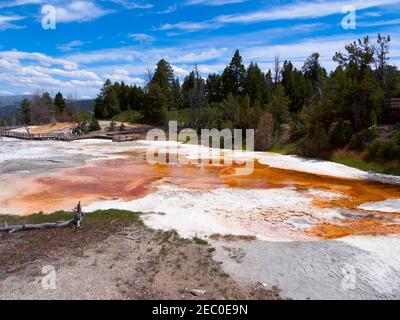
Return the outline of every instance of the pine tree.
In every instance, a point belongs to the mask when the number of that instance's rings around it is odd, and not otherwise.
[[[278,137],[281,131],[280,129],[282,124],[286,123],[289,119],[289,108],[290,100],[285,94],[285,90],[282,84],[278,84],[276,89],[272,97],[271,102],[268,107],[268,112],[271,113],[274,121],[274,132]]]
[[[47,108],[51,115],[51,121],[53,121],[55,116],[55,110],[53,100],[48,92],[44,92],[41,97],[42,100],[44,104]]]
[[[54,102],[55,113],[58,117],[59,116],[63,115],[66,110],[66,101],[63,96],[61,92],[59,92],[55,95]]]
[[[107,119],[119,114],[121,112],[120,105],[120,99],[119,101],[117,90],[115,84],[114,87],[108,78],[102,88],[100,92],[95,100],[95,107],[94,105],[95,112],[95,117],[99,119]]]
[[[303,66],[302,70],[306,84],[307,96],[305,101],[309,106],[313,102],[315,103],[320,101],[322,98],[322,93],[324,89],[324,83],[327,76],[326,70],[321,67],[319,60],[320,55],[318,53],[314,53],[309,57],[307,58]]]
[[[222,75],[222,84],[224,95],[227,96],[230,92],[234,95],[239,95],[243,93],[244,89],[244,82],[246,74],[246,69],[242,62],[242,57],[237,49],[229,65],[225,69]]]
[[[31,124],[32,119],[31,118],[31,108],[30,103],[28,99],[24,98],[21,103],[20,107],[18,111],[18,122],[19,122],[24,125],[28,125]]]
[[[305,84],[304,79],[302,73],[295,68],[291,62],[285,61],[283,65],[282,72],[282,79],[281,83],[285,89],[285,94],[289,97],[291,101],[289,107],[290,113],[297,113],[301,109],[305,102]]]
[[[117,81],[114,85],[114,88],[117,93],[118,98],[119,102],[119,105],[121,112],[128,111],[130,108],[130,87],[127,85],[122,81],[120,85]]]
[[[251,103],[255,103],[255,101],[265,102],[264,99],[266,94],[265,93],[266,89],[265,84],[265,76],[257,64],[252,62],[249,66],[247,70],[247,75],[245,81],[245,93],[250,97]]]
[[[184,82],[182,86],[182,90],[185,104],[185,106],[191,108],[193,112],[198,109],[202,108],[207,104],[206,89],[206,84],[204,80],[200,75],[196,65],[194,70],[186,77]]]
[[[140,86],[136,86],[131,87],[129,94],[129,109],[132,111],[143,111],[144,107],[145,92],[143,90]]]
[[[173,87],[175,79],[172,67],[166,60],[162,59],[158,63],[154,74],[151,80],[151,85],[156,84],[164,97],[163,99],[168,111],[173,105],[174,101],[173,92]]]
[[[160,87],[158,83],[153,83],[149,85],[148,92],[145,102],[144,115],[144,119],[146,122],[158,125],[164,125],[167,123],[167,119],[168,107],[170,102],[164,91]]]
[[[347,53],[336,53],[333,60],[339,63],[339,67],[343,69],[344,81],[335,83],[338,90],[334,93],[341,96],[341,104],[342,109],[347,109],[351,119],[352,125],[356,132],[360,131],[369,124],[369,115],[373,109],[377,116],[381,111],[383,96],[383,92],[371,68],[371,64],[375,62],[374,55],[374,48],[371,44],[368,37],[364,38],[345,46]]]
[[[223,116],[224,121],[225,119],[225,124],[229,123],[230,126],[234,126],[239,123],[239,114],[240,104],[237,98],[231,93],[230,92],[220,105],[221,110],[222,108]]]
[[[108,114],[112,117],[121,113],[120,104],[120,100],[118,99],[118,95],[116,91],[113,87],[110,87],[107,92],[104,102],[108,110]]]
[[[219,103],[222,102],[223,98],[223,89],[221,77],[220,75],[214,73],[209,75],[206,82],[206,92],[207,98],[209,103],[213,103],[215,102]]]
[[[95,117],[98,119],[107,119],[109,116],[109,112],[108,108],[105,103],[105,99],[107,94],[108,88],[112,85],[110,80],[108,79],[107,79],[100,91],[100,92],[95,100],[94,109]]]
[[[182,92],[180,83],[179,78],[177,78],[173,81],[172,86],[173,105],[173,107],[175,110],[183,108],[184,100]]]
[[[263,101],[262,99],[263,104],[269,104],[272,98],[272,95],[274,87],[274,85],[272,75],[272,71],[269,69],[267,73],[265,74],[264,87],[264,92]]]
[[[191,106],[191,93],[195,86],[195,81],[196,76],[194,71],[191,71],[188,76],[186,76],[183,82],[182,87],[182,91],[184,106],[186,108],[190,108]]]

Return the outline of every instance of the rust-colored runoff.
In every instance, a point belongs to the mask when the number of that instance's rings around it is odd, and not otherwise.
[[[146,196],[157,188],[157,183],[167,183],[184,188],[205,191],[222,187],[254,189],[263,189],[292,187],[299,190],[318,189],[333,192],[340,196],[331,199],[317,196],[313,196],[313,205],[317,208],[336,208],[356,210],[359,205],[366,202],[381,201],[393,198],[400,198],[400,186],[361,180],[344,179],[273,168],[255,161],[255,167],[253,173],[247,176],[237,176],[235,170],[239,165],[187,164],[180,163],[151,165],[144,160],[142,155],[136,153],[126,159],[93,161],[86,165],[74,168],[65,169],[45,176],[5,181],[0,182],[0,186],[11,191],[0,198],[0,208],[5,208],[11,201],[21,214],[28,214],[40,211],[50,212],[63,209],[71,209],[78,199],[86,205],[99,200],[110,200],[119,199],[128,201]],[[350,235],[399,233],[400,229],[398,224],[391,219],[396,214],[385,214],[385,218],[359,218],[352,220],[342,220],[336,224],[324,224],[317,225],[306,231],[309,235],[328,239],[341,237]],[[376,217],[383,214],[375,213]]]

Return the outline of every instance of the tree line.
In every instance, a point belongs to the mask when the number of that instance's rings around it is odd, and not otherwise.
[[[59,92],[52,98],[48,92],[44,92],[42,93],[37,93],[30,97],[27,97],[23,99],[15,115],[15,124],[20,125],[37,125],[44,124],[67,121],[73,121],[75,116],[82,111],[82,107],[78,101],[70,99],[68,100]]]
[[[196,66],[180,83],[168,61],[162,59],[158,62],[154,72],[149,72],[146,86],[131,86],[121,82],[106,81],[94,101],[94,118],[143,123],[157,125],[166,125],[169,120],[176,120],[186,126],[198,129],[209,128],[256,129],[256,149],[265,150],[281,140],[294,141],[303,155],[320,156],[342,147],[358,150],[368,149],[373,158],[400,158],[400,141],[394,133],[389,141],[377,141],[377,126],[395,120],[390,118],[387,101],[395,97],[400,97],[400,73],[396,66],[389,64],[390,36],[383,36],[379,34],[375,43],[368,37],[354,41],[333,56],[333,60],[337,65],[331,73],[321,66],[319,53],[312,53],[298,70],[290,60],[280,61],[279,55],[275,56],[273,68],[265,71],[254,61],[246,67],[237,49],[230,62],[221,74],[213,73],[204,78]],[[20,122],[26,124],[36,124],[71,118],[73,113],[60,92],[52,100],[48,92],[23,101],[18,112]]]
[[[48,92],[44,92],[42,93],[37,93],[29,98],[24,98],[21,103],[15,115],[12,119],[3,119],[3,123],[0,122],[1,125],[38,125],[61,122],[76,122],[77,125],[73,133],[80,134],[92,131],[100,130],[100,125],[90,110],[93,104],[91,100],[85,101],[81,101],[74,99],[67,99],[59,92],[52,98]]]
[[[325,153],[335,147],[350,145],[355,148],[361,148],[364,144],[372,141],[376,134],[375,129],[377,125],[388,121],[385,101],[391,98],[400,96],[400,74],[398,69],[389,63],[389,48],[391,37],[379,35],[376,42],[372,42],[369,37],[357,40],[345,46],[344,51],[336,53],[332,60],[338,64],[335,69],[329,73],[320,63],[320,54],[314,53],[306,59],[301,69],[297,69],[291,61],[280,61],[277,54],[275,58],[274,69],[264,72],[255,61],[246,67],[238,50],[234,54],[230,62],[221,74],[211,74],[206,78],[202,77],[197,67],[180,83],[169,63],[163,59],[159,61],[153,74],[149,72],[147,84],[143,87],[133,86],[107,80],[95,102],[95,114],[97,118],[127,120],[163,126],[171,118],[194,128],[229,128],[256,129],[258,149],[266,149],[281,138],[285,127],[289,127],[290,138],[302,146],[302,150],[310,155]]]

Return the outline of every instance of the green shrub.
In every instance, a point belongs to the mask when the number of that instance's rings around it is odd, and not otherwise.
[[[93,116],[90,123],[89,127],[89,131],[97,131],[101,130],[101,128],[98,121],[97,120],[94,116]]]
[[[208,245],[208,242],[207,241],[197,237],[196,235],[194,238],[193,236],[193,240],[196,244],[201,245]]]
[[[369,145],[368,148],[368,154],[369,158],[375,160],[379,161],[386,160],[390,160],[399,159],[400,157],[400,145],[396,144],[396,142],[394,139],[387,141],[376,141]]]
[[[86,110],[83,111],[79,113],[74,116],[74,121],[78,122],[78,123],[87,121],[91,121],[93,114]]]
[[[114,120],[113,119],[110,123],[110,125],[107,129],[107,131],[112,132],[116,131],[116,124]]]
[[[393,132],[392,136],[392,140],[399,146],[400,146],[400,131],[398,130],[397,130]]]
[[[353,134],[349,142],[349,148],[355,150],[359,150],[363,149],[364,145],[363,141],[360,135],[358,134]]]
[[[350,124],[343,122],[339,122],[335,127],[332,133],[331,140],[331,141],[334,146],[341,147],[347,145],[351,139],[353,134],[353,132],[352,128]]]
[[[113,120],[119,122],[127,122],[132,124],[140,122],[142,118],[142,114],[140,112],[132,110],[127,110],[129,111],[125,111],[113,117]]]

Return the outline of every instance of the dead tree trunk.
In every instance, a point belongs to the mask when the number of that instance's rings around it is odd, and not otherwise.
[[[7,225],[3,227],[0,227],[0,232],[15,233],[13,232],[28,230],[42,229],[53,228],[62,228],[74,226],[79,227],[85,216],[81,209],[80,201],[77,206],[73,211],[75,215],[73,219],[65,221],[60,221],[53,223],[30,224],[10,226]]]

